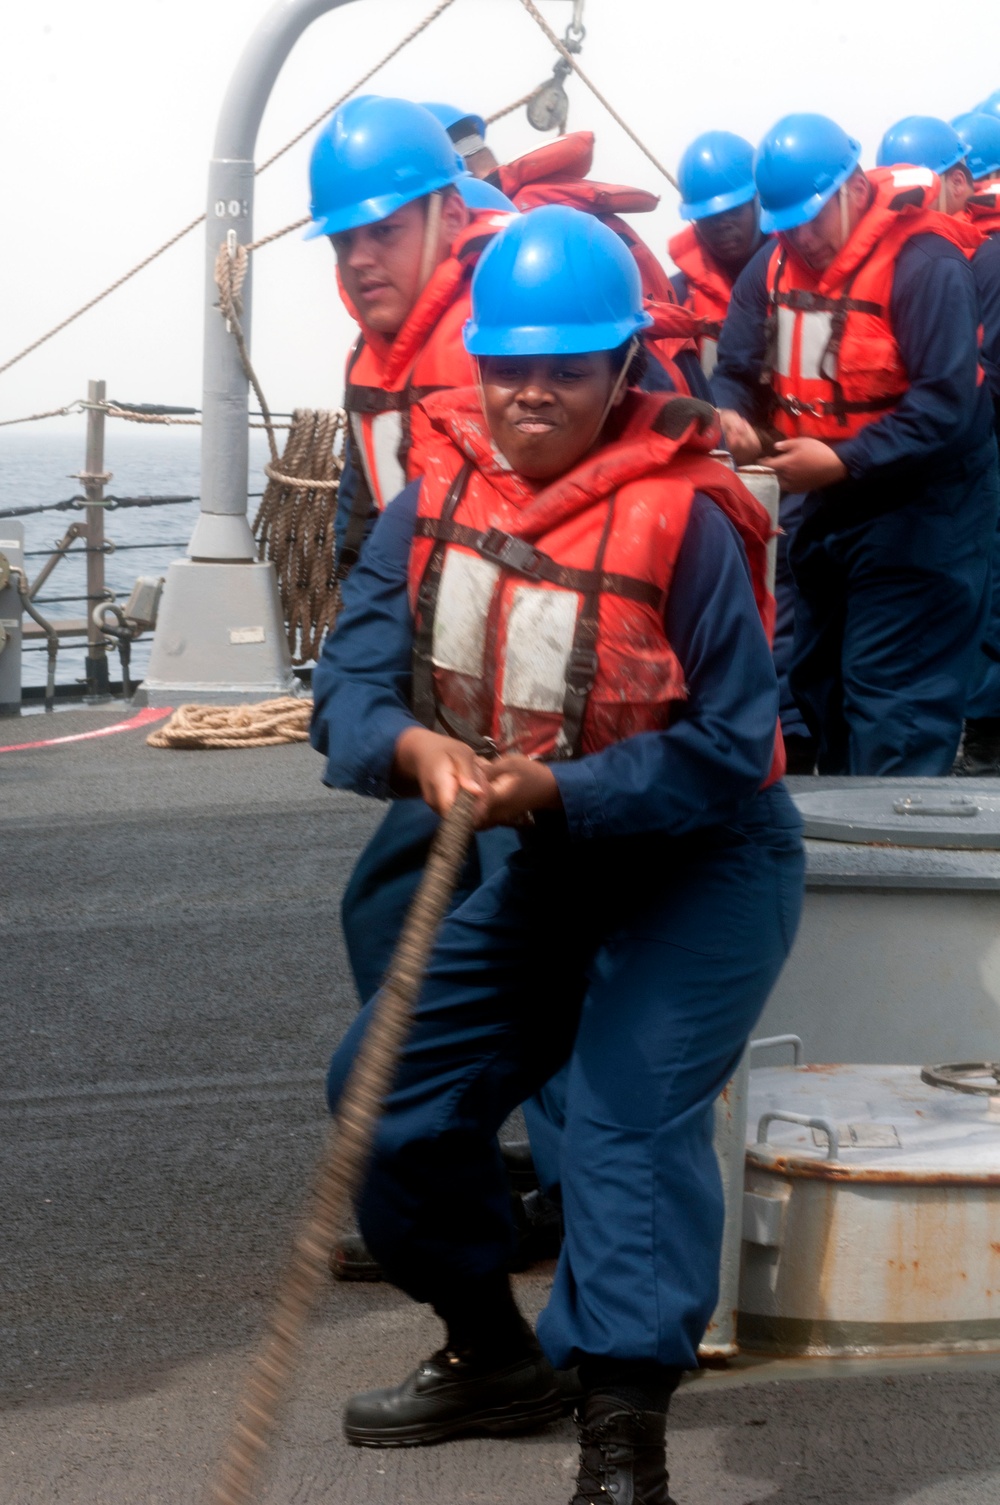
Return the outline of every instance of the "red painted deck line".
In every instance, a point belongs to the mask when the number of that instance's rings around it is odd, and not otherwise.
[[[90,731],[78,734],[23,743],[0,746],[0,753],[45,747],[107,736],[115,733],[138,729],[164,719],[171,714],[171,708],[150,708],[141,710],[129,719]]]

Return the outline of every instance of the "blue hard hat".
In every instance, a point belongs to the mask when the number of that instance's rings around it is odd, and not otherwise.
[[[688,146],[680,160],[677,177],[681,198],[679,209],[681,218],[695,221],[716,215],[749,202],[757,195],[753,172],[753,147],[748,141],[730,132],[715,130],[703,133]]]
[[[485,139],[487,127],[483,117],[474,112],[464,111],[453,105],[441,102],[423,102],[423,107],[433,115],[449,134],[454,143],[462,136],[454,134],[455,128],[465,122],[473,127],[473,133]]]
[[[313,146],[310,169],[312,223],[306,232],[306,239],[343,231],[382,220],[406,204],[457,182],[465,168],[444,128],[423,106],[407,100],[363,95],[340,106],[318,135]]]
[[[913,115],[900,120],[885,132],[877,152],[877,166],[889,167],[901,164],[925,167],[938,174],[943,173],[963,160],[966,154],[966,148],[955,127],[936,117]]]
[[[754,157],[754,176],[761,204],[760,228],[767,234],[794,228],[812,220],[853,172],[860,160],[861,145],[830,118],[812,112],[787,115],[777,122],[760,142]]]
[[[1000,89],[998,89],[974,107],[974,113],[983,113],[996,116],[1000,119]]]
[[[643,308],[642,284],[635,260],[619,236],[592,215],[561,205],[547,205],[518,216],[494,238],[478,263],[471,286],[472,313],[462,332],[466,349],[474,356],[575,354],[616,348],[653,322]]]
[[[977,112],[956,116],[951,122],[966,149],[966,160],[969,171],[975,181],[1000,171],[1000,116]]]
[[[518,213],[516,204],[491,183],[465,171],[457,180],[455,185],[467,207],[474,210],[488,210],[500,212]]]

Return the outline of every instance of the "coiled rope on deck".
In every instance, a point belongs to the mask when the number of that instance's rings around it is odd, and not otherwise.
[[[258,1496],[264,1460],[301,1353],[303,1330],[321,1284],[325,1282],[329,1253],[365,1174],[382,1105],[394,1079],[438,929],[447,910],[472,832],[474,808],[472,795],[462,790],[440,828],[341,1099],[338,1114],[315,1172],[308,1213],[296,1237],[288,1267],[283,1276],[265,1340],[252,1368],[212,1489],[214,1505],[246,1505]]]
[[[252,704],[231,706],[188,704],[178,707],[167,721],[146,738],[151,747],[179,750],[257,748],[306,741],[312,709],[312,700],[288,696]]]

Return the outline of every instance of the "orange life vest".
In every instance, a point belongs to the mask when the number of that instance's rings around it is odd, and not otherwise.
[[[668,253],[686,278],[688,289],[686,304],[702,323],[697,343],[702,367],[706,377],[710,377],[715,368],[719,335],[728,310],[734,280],[703,246],[693,225],[689,225],[668,241]]]
[[[966,207],[971,223],[987,237],[1000,233],[1000,180],[977,186],[976,192],[967,202]]]
[[[415,625],[413,709],[420,719],[483,750],[557,760],[597,751],[629,736],[667,727],[673,706],[686,697],[683,669],[665,633],[664,609],[695,491],[709,494],[736,526],[747,550],[758,608],[770,636],[775,608],[766,580],[766,547],[771,528],[766,512],[733,473],[706,453],[719,440],[717,423],[700,432],[688,400],[665,394],[627,393],[617,437],[556,481],[539,489],[510,470],[492,445],[475,388],[428,399],[416,413],[429,432],[408,584]],[[772,780],[783,772],[783,748],[777,731]]]
[[[696,349],[693,339],[697,327],[687,320],[673,320],[662,312],[666,305],[678,306],[670,280],[655,254],[629,223],[620,218],[621,214],[649,212],[658,207],[659,197],[646,190],[594,181],[587,176],[593,164],[594,134],[574,131],[498,168],[490,178],[511,198],[522,212],[550,203],[563,204],[594,215],[620,236],[630,249],[640,271],[644,297],[657,324],[645,337],[645,343],[668,371],[679,394],[689,394],[689,386],[674,362],[680,350]]]
[[[786,236],[779,236],[767,270],[769,337],[768,373],[775,401],[774,425],[788,437],[808,436],[830,441],[848,439],[893,409],[908,389],[909,380],[891,323],[890,305],[896,262],[903,247],[912,237],[933,231],[968,253],[974,236],[953,217],[936,212],[941,182],[928,168],[895,166],[867,173],[875,193],[872,203],[831,265],[819,274],[798,258]]]
[[[338,563],[338,577],[344,578],[357,559],[373,504],[379,512],[423,469],[421,455],[411,439],[410,411],[416,401],[442,388],[464,387],[475,380],[474,366],[463,345],[462,328],[471,311],[469,291],[473,269],[488,241],[511,217],[501,213],[478,213],[456,238],[449,257],[435,269],[396,338],[391,341],[366,326],[341,290],[344,301],[363,329],[348,359],[344,399],[358,475],[353,504]]]

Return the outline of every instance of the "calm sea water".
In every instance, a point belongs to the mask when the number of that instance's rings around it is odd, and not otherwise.
[[[80,484],[70,476],[84,467],[85,437],[83,418],[36,423],[26,428],[0,430],[0,514],[5,508],[59,501],[81,492]],[[114,475],[106,490],[115,496],[198,495],[200,429],[183,427],[157,428],[107,420],[104,467]],[[170,560],[183,555],[199,510],[197,501],[183,505],[118,510],[105,515],[105,535],[118,549],[105,557],[105,582],[120,602],[126,600],[137,575],[165,575]],[[86,590],[86,555],[65,558],[39,591],[40,609],[53,620],[85,616],[85,600],[52,601],[56,597],[82,597]],[[73,521],[83,521],[84,513],[70,509],[16,518],[24,527],[27,571],[33,579],[45,561],[40,551],[51,549]],[[85,652],[78,640],[61,640],[57,670],[57,683],[83,682]],[[267,456],[265,435],[252,431],[250,492],[261,492],[266,482],[261,468]],[[46,653],[26,650],[23,656],[23,685],[45,684]],[[132,674],[138,680],[146,670],[150,642],[141,638],[132,649]],[[109,655],[111,679],[121,678],[116,652]],[[10,520],[0,518],[0,536],[4,536]],[[251,521],[259,503],[250,500]]]

